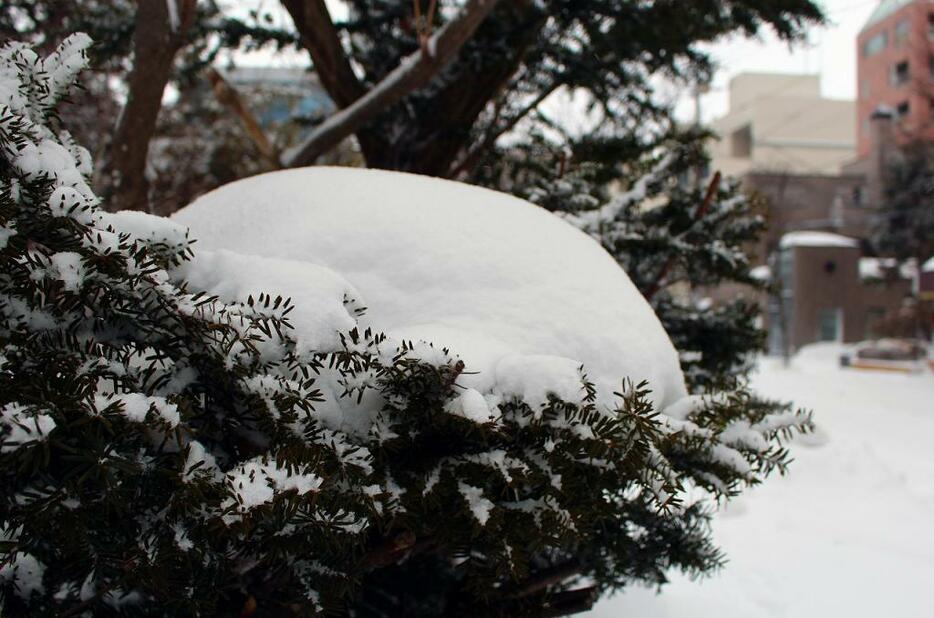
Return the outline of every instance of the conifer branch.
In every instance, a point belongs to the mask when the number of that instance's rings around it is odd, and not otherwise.
[[[518,585],[516,591],[509,596],[512,598],[519,599],[527,597],[553,586],[557,585],[574,576],[580,573],[582,566],[579,560],[572,559],[565,562],[552,566],[537,573],[533,576],[525,580]]]
[[[693,216],[693,222],[695,223],[703,218],[709,209],[714,197],[718,191],[721,180],[721,174],[718,170],[714,175],[709,184],[704,198],[700,206],[695,212]],[[650,301],[659,290],[675,262],[675,255],[671,254],[667,259],[658,273],[646,289],[644,296],[647,301]]]
[[[487,153],[499,137],[511,130],[524,118],[537,107],[561,85],[560,80],[555,80],[499,127],[494,126],[502,109],[497,107],[494,118],[484,137],[467,152],[448,174],[447,178],[455,178],[475,167],[483,155]]]
[[[547,600],[542,611],[539,615],[545,617],[556,617],[565,616],[587,612],[591,610],[598,597],[596,586],[560,592],[550,596]]]
[[[437,546],[437,542],[432,538],[417,539],[416,535],[410,531],[404,531],[378,545],[366,553],[361,561],[361,567],[365,570],[372,570],[388,566],[404,558],[423,553]]]

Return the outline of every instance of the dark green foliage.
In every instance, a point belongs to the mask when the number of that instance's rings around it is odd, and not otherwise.
[[[666,131],[672,111],[655,97],[653,79],[664,76],[686,83],[704,79],[712,72],[711,59],[699,46],[731,33],[753,34],[770,25],[785,40],[798,37],[806,24],[822,20],[818,7],[811,0],[705,0],[700,2],[612,0],[562,0],[547,2],[501,2],[453,63],[428,86],[403,100],[359,136],[368,165],[452,177],[486,164],[495,167],[504,150],[515,147],[492,148],[496,137],[522,120],[523,134],[549,125],[536,104],[558,89],[579,89],[603,116],[601,129],[603,136],[628,139],[637,131],[645,135]],[[350,18],[337,26],[346,35],[351,58],[363,71],[366,84],[375,84],[397,65],[401,58],[419,48],[409,0],[348,0]],[[567,140],[560,140],[554,150],[559,152]],[[439,10],[436,27],[443,21]]]
[[[686,2],[679,0],[557,0],[545,2],[502,0],[451,64],[423,87],[389,108],[356,136],[368,166],[457,178],[474,176],[486,165],[495,168],[506,147],[496,147],[497,138],[520,123],[524,133],[536,133],[552,126],[537,104],[553,92],[570,89],[585,93],[590,106],[601,114],[600,136],[643,146],[671,129],[671,107],[661,102],[655,91],[660,77],[686,87],[706,80],[713,71],[712,60],[702,46],[733,34],[755,35],[769,28],[789,42],[799,37],[807,26],[823,20],[817,3],[812,0],[709,0]],[[15,39],[29,36],[33,42],[56,41],[69,32],[86,31],[99,42],[94,63],[119,79],[123,77],[133,25],[131,2],[92,0],[14,0],[0,11],[0,31]],[[230,51],[258,49],[279,50],[301,48],[300,40],[279,3],[251,0],[238,3],[236,12],[213,0],[198,2],[198,14],[172,79],[185,92],[203,77],[198,70]],[[420,47],[412,0],[344,0],[332,15],[347,60],[360,71],[362,90],[375,86],[408,55]],[[438,0],[432,29],[440,29],[460,3],[450,0]],[[565,136],[546,146],[559,153],[569,142]],[[425,16],[431,1],[419,0]]]
[[[934,255],[934,150],[929,143],[919,141],[907,145],[889,168],[884,178],[883,197],[873,242],[884,255],[890,255],[902,260],[913,258],[920,264]]]
[[[683,400],[661,415],[651,407],[645,385],[621,384],[616,410],[599,409],[584,374],[578,401],[551,398],[544,406],[482,392],[491,419],[481,423],[464,416],[458,376],[468,370],[454,355],[352,329],[339,350],[298,353],[289,329],[290,301],[263,295],[243,303],[226,303],[188,288],[173,271],[193,250],[184,230],[156,217],[129,219],[104,213],[86,183],[91,160],[60,127],[53,109],[66,93],[90,41],[76,36],[44,61],[20,44],[0,48],[0,72],[15,96],[0,101],[0,504],[0,608],[5,616],[34,615],[310,615],[325,611],[366,616],[406,615],[537,616],[585,610],[598,594],[638,581],[661,584],[671,566],[702,574],[721,562],[707,530],[710,499],[725,499],[787,463],[781,443],[793,431],[809,428],[807,416],[773,404],[754,404],[743,392]],[[319,411],[323,384],[343,387],[342,401],[369,415],[371,428],[363,432],[328,426]],[[711,498],[694,502],[687,489],[706,488]]]

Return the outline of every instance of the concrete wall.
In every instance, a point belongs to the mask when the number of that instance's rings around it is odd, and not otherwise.
[[[770,171],[778,173],[837,173],[840,165],[855,158],[854,125],[854,107],[852,102],[827,99],[820,97],[819,78],[815,75],[789,75],[745,73],[735,76],[730,84],[730,111],[710,126],[721,138],[710,145],[712,168],[728,175],[739,176],[751,171]]]
[[[770,96],[782,96],[813,99],[820,98],[820,77],[816,74],[788,74],[745,72],[737,75],[731,79],[729,86],[730,108],[732,113]]]

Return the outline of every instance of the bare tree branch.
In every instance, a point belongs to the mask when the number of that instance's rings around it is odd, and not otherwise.
[[[509,131],[520,121],[541,104],[544,100],[562,84],[556,79],[551,85],[544,89],[520,110],[505,122],[498,127],[495,116],[484,138],[474,145],[454,167],[446,177],[455,179],[463,173],[467,172],[477,164],[482,156],[492,147],[500,136]]]
[[[415,24],[420,48],[423,53],[428,53],[427,46],[431,34],[436,6],[436,0],[431,0],[428,8],[427,15],[422,15],[421,10],[421,0],[413,0],[413,6],[415,18]]]
[[[220,73],[210,67],[207,71],[207,77],[211,85],[216,99],[234,113],[239,119],[247,135],[257,148],[262,156],[273,168],[277,169],[281,167],[279,154],[262,130],[254,116],[242,100],[237,90],[226,81]]]
[[[591,610],[598,596],[595,586],[556,593],[549,598],[546,605],[538,614],[540,617],[558,617],[587,612]]]
[[[133,67],[128,78],[128,94],[126,103],[119,117],[112,141],[104,163],[102,176],[109,209],[148,210],[148,181],[144,178],[150,142],[154,133],[165,87],[169,79],[176,53],[184,43],[187,32],[194,20],[196,0],[171,0],[173,9],[171,14],[166,0],[141,0],[137,11],[133,40]]]
[[[460,13],[432,36],[426,47],[427,54],[420,49],[402,60],[397,68],[391,72],[376,86],[349,106],[326,119],[308,138],[285,163],[287,167],[296,167],[313,164],[318,157],[364,126],[381,112],[413,91],[425,85],[449,63],[496,5],[499,0],[468,0]]]
[[[515,591],[511,594],[511,598],[521,599],[543,591],[552,586],[558,585],[570,578],[580,574],[582,566],[578,560],[574,559],[567,561],[543,570],[537,573],[528,579],[520,583]]]
[[[375,167],[382,167],[441,177],[451,177],[451,169],[477,138],[474,128],[480,113],[507,91],[515,90],[510,82],[521,67],[527,53],[534,47],[547,21],[547,14],[525,0],[511,0],[498,5],[503,8],[502,23],[492,24],[484,22],[474,35],[473,40],[481,36],[486,44],[496,40],[503,48],[505,53],[494,62],[458,62],[456,79],[450,80],[433,90],[428,104],[421,108],[417,123],[405,137],[407,143],[401,147],[389,147],[367,156],[368,163]],[[377,132],[369,127],[357,132],[357,137],[370,136]],[[482,36],[487,26],[498,34]]]
[[[339,108],[345,108],[365,94],[366,90],[356,76],[344,52],[337,29],[323,0],[282,0],[283,4],[291,15],[303,46],[308,51],[322,84]]]

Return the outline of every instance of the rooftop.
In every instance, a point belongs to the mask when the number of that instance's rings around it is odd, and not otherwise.
[[[833,233],[816,231],[797,231],[784,234],[780,241],[780,248],[785,249],[795,247],[837,247],[858,248],[859,244],[857,240],[852,238]]]

